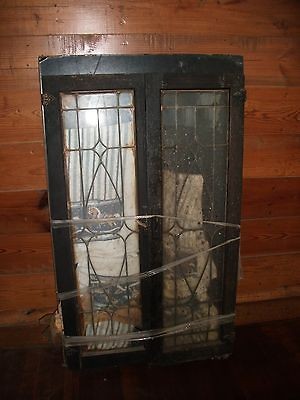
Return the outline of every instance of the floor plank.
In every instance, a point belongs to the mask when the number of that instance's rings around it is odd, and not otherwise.
[[[90,399],[150,400],[189,399],[195,398],[240,400],[281,399],[295,400],[299,398],[300,388],[300,320],[292,320],[238,327],[234,353],[231,357],[225,360],[209,360],[165,367],[141,365],[79,371],[70,371],[63,367],[61,348],[37,348],[1,351],[0,378],[2,400],[37,399],[41,400],[50,399]]]

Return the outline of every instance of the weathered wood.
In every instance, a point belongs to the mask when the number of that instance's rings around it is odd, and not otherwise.
[[[44,55],[113,54],[176,53],[240,54],[244,56],[246,83],[262,85],[300,85],[300,67],[299,58],[300,38],[283,36],[277,37],[270,36],[262,37],[243,36],[239,34],[234,36],[225,34],[219,35],[190,34],[182,35],[166,33],[136,34],[122,34],[118,35],[104,34],[81,34],[38,36],[0,36],[0,69],[36,69],[38,64],[38,56]],[[7,44],[8,39],[10,43],[9,48]]]
[[[49,220],[47,191],[43,190],[41,191],[28,191],[6,192],[0,192],[0,234],[38,233],[43,232],[50,232]]]
[[[253,86],[248,86],[247,91],[247,101],[245,107],[245,134],[257,135],[264,134],[300,134],[300,87],[288,87],[284,88],[278,87]]]
[[[300,271],[299,267],[300,263],[300,253],[293,253],[291,254],[283,254],[255,257],[246,257],[242,258],[242,278],[239,282],[238,287],[238,295],[237,300],[239,303],[266,300],[270,300],[276,298],[300,296]]]
[[[293,177],[291,178],[248,178],[244,179],[243,184],[242,213],[242,218],[248,219],[253,218],[279,217],[300,215],[300,177]]]
[[[237,304],[236,311],[236,325],[244,325],[258,323],[268,321],[272,321],[289,319],[298,318],[300,317],[300,297],[294,297],[290,298],[285,298],[275,299],[268,301],[262,301],[246,303]]]
[[[300,248],[300,216],[295,217],[290,217],[267,219],[243,220],[241,227],[241,247],[242,255],[253,255],[273,253],[278,254],[286,252],[297,252]]]
[[[0,174],[1,178],[0,185],[0,191],[6,191],[38,189],[46,189],[45,169],[44,148],[43,143],[35,143],[9,144],[4,144],[0,146],[0,157],[1,161],[0,168]]]
[[[252,2],[234,2],[229,4],[211,1],[191,1],[187,3],[166,1],[129,3],[117,2],[109,3],[105,2],[95,3],[86,6],[79,3],[65,7],[44,7],[32,5],[31,7],[5,7],[1,9],[2,21],[0,29],[0,35],[40,35],[76,33],[154,33],[158,32],[165,33],[193,34],[205,32],[209,34],[235,34],[257,36],[271,35],[269,36],[297,35],[300,31],[298,15],[299,11],[299,3],[292,1],[287,3],[277,0],[260,2],[256,0]]]
[[[53,273],[52,251],[51,246],[51,238],[49,233],[42,233],[38,234],[20,234],[0,235],[0,274],[29,274],[27,275],[38,273]],[[0,287],[0,291],[4,288]],[[39,307],[38,303],[35,307]]]
[[[23,275],[19,274],[9,275],[0,275],[0,302],[2,310],[17,310],[30,308],[34,308],[38,305],[41,308],[46,308],[51,307],[56,308],[55,286],[53,273],[37,273],[28,275],[30,274]]]
[[[283,135],[279,137],[278,135],[246,135],[244,143],[244,171],[243,169],[244,178],[255,178],[300,176],[300,135]]]

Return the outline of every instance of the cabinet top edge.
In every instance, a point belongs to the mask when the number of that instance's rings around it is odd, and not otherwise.
[[[39,66],[41,78],[48,76],[75,75],[90,75],[113,74],[136,74],[159,73],[164,74],[168,73],[179,74],[234,74],[239,75],[243,74],[243,57],[239,55],[222,55],[192,54],[168,54],[152,55],[146,54],[144,55],[84,55],[76,56],[72,55],[66,56],[44,56],[39,58]]]

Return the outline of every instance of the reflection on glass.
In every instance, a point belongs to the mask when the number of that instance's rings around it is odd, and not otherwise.
[[[163,214],[183,218],[185,222],[165,219],[163,223],[163,264],[209,249],[217,239],[224,238],[224,231],[214,234],[204,233],[200,227],[203,220],[218,221],[225,221],[226,211],[226,188],[228,115],[229,111],[228,94],[226,90],[165,90],[161,92],[162,104],[162,154],[163,176]],[[165,273],[163,279],[163,326],[168,327],[219,314],[218,306],[222,295],[221,290],[223,249],[213,254],[205,252],[192,261]],[[207,341],[218,339],[218,327],[214,329],[194,329],[192,333],[176,335],[163,340],[165,351],[177,350],[187,345],[198,345]]]
[[[70,219],[93,219],[96,223],[75,225],[73,231],[73,244],[78,286],[100,286],[112,277],[126,276],[139,272],[139,262],[138,231],[136,221],[110,220],[119,217],[138,214],[137,210],[135,154],[135,132],[133,98],[133,91],[115,91],[86,94],[77,93],[61,95],[62,117],[64,131],[65,165],[69,202],[68,202]],[[87,335],[127,333],[141,328],[140,294],[138,284],[133,288],[123,283],[110,290],[85,296],[81,302],[81,310],[83,317],[82,333]],[[113,344],[97,348],[101,350],[115,348]],[[107,222],[96,222],[100,219],[108,219]],[[124,348],[129,344],[124,343]]]

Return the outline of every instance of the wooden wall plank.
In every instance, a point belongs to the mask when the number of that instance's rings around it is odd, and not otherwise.
[[[15,325],[35,325],[39,324],[40,319],[42,321],[52,314],[55,310],[52,306],[47,308],[40,309],[32,308],[18,310],[0,311],[0,327]]]
[[[241,226],[241,247],[242,255],[255,255],[271,253],[278,254],[288,252],[297,252],[300,248],[300,216],[295,217],[287,217],[268,219],[243,220]]]
[[[29,325],[25,326],[9,326],[0,328],[0,348],[25,348],[43,345],[49,345],[49,339],[45,333],[45,325]]]
[[[242,258],[242,278],[239,282],[238,287],[238,295],[237,300],[239,303],[246,302],[252,302],[264,300],[269,300],[275,298],[300,296],[300,271],[299,267],[300,263],[300,253],[293,253],[291,254],[284,254],[254,257],[246,257]]]
[[[0,191],[28,190],[35,189],[46,189],[45,169],[44,148],[43,143],[35,143],[9,144],[4,144],[0,146],[0,157],[1,161],[0,168],[0,174],[1,178],[0,185]]]
[[[38,69],[7,69],[1,71],[0,78],[0,83],[1,93],[13,91],[17,91],[21,90],[28,91],[34,90],[35,91],[39,91],[39,76]]]
[[[51,238],[49,233],[45,233],[35,234],[31,233],[29,234],[20,234],[0,235],[0,275],[9,274],[24,274],[47,273],[51,274],[53,270]],[[3,289],[0,286],[0,291]]]
[[[103,34],[79,34],[40,36],[0,36],[0,69],[27,68],[38,68],[38,56],[44,55],[89,54],[112,54],[177,53],[231,54],[239,54],[244,56],[246,81],[247,84],[289,85],[300,85],[300,57],[299,53],[300,43],[299,37],[290,37],[283,35],[279,37],[254,37],[244,36],[240,33],[235,36],[222,34],[222,36],[202,34],[173,35],[169,33],[163,34],[159,33],[147,34],[123,34],[119,35]],[[6,46],[8,40],[11,47]]]
[[[48,203],[47,193],[44,189],[43,191],[28,191],[6,192],[0,192],[0,234],[38,233],[43,232],[50,232],[49,220]]]
[[[236,325],[244,325],[263,322],[270,321],[283,320],[296,318],[300,318],[300,297],[294,297],[288,298],[275,299],[268,301],[263,301],[237,304],[236,311]]]
[[[36,274],[16,275],[0,275],[0,302],[2,310],[14,310],[30,308],[35,308],[37,304],[41,308],[51,308],[55,309],[56,303],[54,277],[52,273],[34,273]]]
[[[35,90],[19,89],[15,91],[11,90],[9,91],[0,89],[0,125],[1,129],[0,134],[0,143],[12,143],[22,141],[43,141],[43,130],[41,112],[41,98],[38,89]]]
[[[297,11],[298,0],[264,0],[263,4],[260,0],[243,1],[221,0],[205,0],[205,3],[210,4],[211,7],[217,2],[219,6],[231,10],[250,12],[255,12],[258,8],[262,13],[266,12],[267,7],[273,6],[273,11],[271,8],[270,12],[278,12],[288,8],[296,9]],[[0,0],[0,8],[15,7],[58,7],[81,6],[83,5],[82,0]],[[151,6],[155,7],[159,4],[165,7],[173,7],[184,8],[201,7],[205,5],[196,0],[185,0],[183,5],[181,0],[154,0],[150,2],[147,0],[139,0],[139,4],[146,6]],[[125,4],[122,0],[110,0],[110,4],[111,8],[116,8]],[[136,0],[126,0],[126,4],[124,9],[136,6]],[[85,0],[84,3],[85,8],[95,5],[95,0]],[[101,0],[97,1],[101,4]]]
[[[278,135],[250,135],[245,136],[244,145],[244,178],[254,178],[277,177],[300,176],[300,135],[283,135],[279,137]]]
[[[0,143],[12,143],[28,141],[43,141],[43,137],[41,111],[41,106],[38,71],[30,69],[18,70],[14,69],[12,70],[2,70],[0,76]]]
[[[253,36],[261,36],[268,35],[272,36],[293,35],[299,34],[300,30],[298,15],[299,11],[299,3],[294,1],[284,2],[272,0],[261,2],[256,1],[250,2],[240,2],[236,4],[223,4],[211,0],[203,2],[194,1],[187,3],[166,1],[129,3],[119,2],[115,5],[105,2],[95,3],[85,6],[81,4],[71,5],[67,7],[41,7],[37,6],[25,7],[5,7],[1,9],[2,23],[0,27],[0,35],[25,35],[76,34],[100,33],[172,33],[187,34],[191,32],[195,34],[205,32],[209,34],[237,34]]]
[[[300,177],[290,178],[248,178],[244,179],[243,184],[242,211],[242,218],[247,219],[256,218],[295,216],[300,215]]]
[[[245,107],[245,134],[257,135],[264,134],[300,134],[300,87],[295,87],[277,88],[261,86],[249,86],[247,89],[247,99]]]

